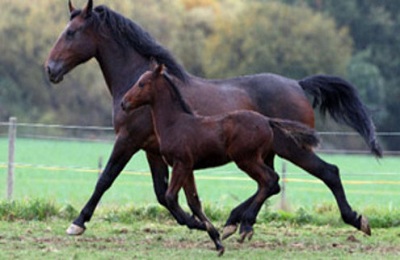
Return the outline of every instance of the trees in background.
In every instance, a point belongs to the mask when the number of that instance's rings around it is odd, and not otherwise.
[[[398,1],[388,0],[382,0],[378,1],[370,0],[338,1],[334,0],[283,0],[283,2],[297,6],[307,6],[325,15],[325,16],[334,18],[339,27],[347,27],[354,43],[353,57],[348,66],[347,76],[349,80],[357,86],[361,93],[363,99],[371,109],[378,127],[379,131],[399,131],[400,127],[400,79],[399,69],[400,65],[400,6]],[[398,149],[400,146],[400,140],[395,140],[387,144],[388,148]]]
[[[400,63],[399,49],[400,5],[390,0],[369,0],[339,1],[331,0],[193,0],[99,1],[94,4],[105,4],[140,24],[173,53],[189,72],[198,76],[222,78],[260,72],[272,72],[295,78],[301,78],[312,74],[325,73],[339,75],[357,85],[363,99],[373,112],[379,130],[394,131],[400,129],[400,77],[398,70]],[[71,72],[60,85],[50,85],[44,72],[43,64],[52,45],[69,20],[67,1],[18,1],[5,0],[0,2],[1,14],[0,19],[0,121],[7,120],[9,116],[17,116],[22,121],[52,123],[91,124],[109,124],[111,120],[111,102],[98,66],[94,61]],[[77,6],[83,6],[87,0],[75,0]]]

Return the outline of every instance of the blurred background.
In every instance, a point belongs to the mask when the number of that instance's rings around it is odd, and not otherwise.
[[[379,132],[398,132],[400,128],[400,6],[397,0],[187,0],[122,0],[116,1],[94,0],[95,5],[105,4],[141,25],[163,45],[173,53],[189,72],[200,77],[221,78],[265,72],[272,72],[296,79],[320,73],[340,76],[357,86],[363,101],[369,108]],[[44,71],[44,62],[53,44],[69,20],[67,1],[31,0],[1,0],[0,8],[0,122],[6,122],[12,116],[17,117],[19,122],[72,125],[90,125],[111,126],[111,99],[97,63],[94,59],[70,72],[59,85],[52,85],[48,80]],[[327,117],[327,121],[317,119],[317,131],[348,131],[331,122]],[[381,140],[387,150],[400,151],[400,138],[386,137]],[[329,146],[350,146],[355,138],[351,136],[337,141],[324,141]],[[87,0],[73,0],[75,6],[83,7]],[[358,141],[354,141],[355,148],[359,147]]]

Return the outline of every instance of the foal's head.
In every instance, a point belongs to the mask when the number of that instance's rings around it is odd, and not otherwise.
[[[164,65],[159,65],[152,71],[147,71],[143,74],[142,74],[138,80],[124,96],[121,103],[123,110],[127,112],[143,105],[148,104],[152,101],[153,95],[152,91],[156,91],[155,88],[156,84],[164,84],[166,83],[163,76],[165,68]]]

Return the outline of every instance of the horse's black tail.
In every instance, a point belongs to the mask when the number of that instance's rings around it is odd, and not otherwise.
[[[288,138],[292,140],[298,147],[309,150],[319,145],[319,139],[317,135],[315,130],[299,122],[289,120],[279,119],[273,118],[275,119],[269,118],[269,124],[273,129],[275,134],[278,134],[275,132],[277,128],[282,134],[283,134],[284,138]],[[287,149],[284,147],[289,146],[281,143],[279,146],[286,146],[279,149]],[[276,151],[279,156],[280,152]],[[274,145],[277,147],[279,145]]]
[[[362,102],[355,87],[345,80],[338,77],[322,75],[315,75],[303,79],[299,81],[300,86],[302,87],[304,91],[314,97],[313,106],[314,108],[319,106],[320,112],[324,115],[328,112],[335,121],[346,124],[356,130],[364,139],[369,146],[372,153],[379,157],[382,157],[382,151],[375,134],[375,127],[366,107]]]

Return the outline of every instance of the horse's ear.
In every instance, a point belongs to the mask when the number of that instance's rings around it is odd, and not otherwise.
[[[83,16],[86,18],[90,16],[91,16],[93,9],[93,0],[88,0],[88,2],[86,6],[82,11]]]
[[[69,0],[68,3],[70,13],[71,13],[77,9],[73,6],[73,5],[71,1],[72,0]]]

